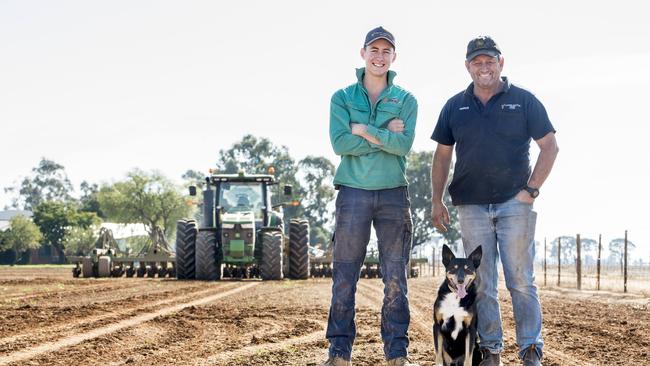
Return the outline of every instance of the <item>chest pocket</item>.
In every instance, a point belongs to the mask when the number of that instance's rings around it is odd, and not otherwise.
[[[498,112],[498,117],[495,129],[497,134],[509,138],[528,138],[526,118],[521,107],[516,109],[503,109]]]
[[[368,106],[364,104],[353,103],[348,101],[346,104],[348,111],[350,115],[350,122],[368,124],[370,121],[370,111]]]
[[[402,104],[392,103],[381,103],[377,106],[376,113],[377,113],[375,125],[379,127],[385,127],[392,119],[399,118],[402,108]]]

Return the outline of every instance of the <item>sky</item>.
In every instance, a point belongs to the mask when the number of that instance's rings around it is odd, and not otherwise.
[[[650,169],[647,141],[650,119],[644,108],[650,97],[650,27],[647,23],[650,3],[642,1],[592,2],[582,1],[500,2],[366,1],[119,1],[0,1],[0,187],[15,186],[44,157],[62,165],[76,188],[83,180],[101,184],[121,180],[131,168],[156,169],[180,183],[180,176],[188,169],[204,171],[215,165],[219,149],[227,149],[246,134],[269,138],[274,144],[286,146],[293,157],[324,156],[337,163],[328,138],[330,95],[355,81],[354,68],[364,66],[359,54],[366,32],[380,24],[395,34],[397,58],[392,67],[398,74],[394,82],[415,94],[420,106],[413,150],[435,150],[431,135],[440,110],[447,100],[471,82],[463,63],[467,41],[478,35],[491,35],[502,49],[505,62],[503,73],[514,83],[531,90],[543,103],[556,130],[560,154],[535,206],[538,216],[536,240],[574,234],[596,239],[602,233],[604,244],[627,233],[637,248],[632,257],[650,261],[649,195],[645,191]],[[0,189],[0,208],[12,199]],[[539,154],[533,142],[531,157]]]

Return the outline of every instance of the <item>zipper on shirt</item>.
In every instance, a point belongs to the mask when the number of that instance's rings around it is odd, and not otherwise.
[[[364,93],[366,97],[367,102],[370,108],[370,119],[371,119],[368,123],[374,125],[375,120],[376,116],[376,109],[379,102],[384,96],[387,92],[390,87],[391,86],[387,86],[380,94],[377,98],[376,102],[373,104],[370,99],[369,95],[366,89],[362,83],[361,88]]]

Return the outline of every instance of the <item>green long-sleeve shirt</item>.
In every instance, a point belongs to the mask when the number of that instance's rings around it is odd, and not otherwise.
[[[358,82],[336,92],[331,99],[330,122],[330,139],[335,153],[341,156],[341,161],[336,171],[334,183],[351,187],[372,190],[393,188],[407,185],[406,172],[406,157],[413,143],[417,116],[417,101],[413,95],[392,82],[396,74],[392,71],[388,71],[388,87],[382,91],[375,104],[371,105],[368,93],[363,85],[364,67],[357,71]],[[359,123],[367,125],[367,132],[379,140],[381,145],[372,144],[362,137],[351,134],[350,123]],[[393,133],[386,128],[392,119],[401,119],[404,123],[404,131],[400,133]]]

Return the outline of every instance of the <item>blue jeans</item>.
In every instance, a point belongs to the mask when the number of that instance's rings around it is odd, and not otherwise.
[[[521,202],[513,198],[503,203],[483,205],[458,205],[458,209],[463,245],[466,253],[470,253],[481,244],[483,254],[477,277],[477,304],[478,330],[481,349],[487,349],[492,353],[500,353],[503,349],[503,335],[497,287],[498,276],[497,261],[499,256],[502,264],[506,286],[511,295],[516,326],[516,338],[520,351],[520,356],[534,344],[541,358],[543,343],[541,334],[542,320],[541,307],[534,279],[534,259],[535,253],[534,236],[536,216],[531,204]]]
[[[370,236],[371,225],[374,225],[377,237],[380,265],[384,287],[384,296],[381,314],[381,334],[384,344],[384,352],[386,359],[407,356],[407,349],[409,342],[407,332],[410,320],[407,293],[407,264],[411,247],[412,225],[407,187],[371,191],[341,186],[336,201],[336,222],[333,249],[333,276],[332,297],[326,336],[330,343],[329,353],[331,357],[336,356],[351,360],[352,346],[356,335],[355,314],[355,293]]]

